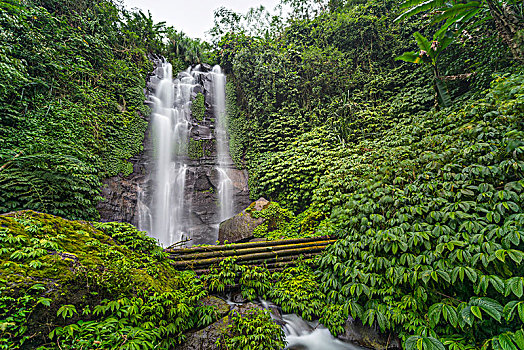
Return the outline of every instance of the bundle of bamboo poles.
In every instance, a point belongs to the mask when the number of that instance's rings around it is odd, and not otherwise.
[[[197,247],[178,249],[167,249],[171,263],[174,267],[180,270],[192,269],[199,273],[203,273],[214,265],[218,266],[221,261],[228,257],[235,257],[238,264],[243,264],[257,266],[265,266],[271,270],[277,269],[294,264],[294,261],[301,256],[305,258],[310,258],[320,253],[330,244],[337,241],[327,236],[318,237],[265,241]]]

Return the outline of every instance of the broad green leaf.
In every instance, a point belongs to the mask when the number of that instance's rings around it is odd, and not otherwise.
[[[515,345],[507,333],[503,334],[500,334],[498,337],[499,342],[502,349],[505,350],[519,350]]]
[[[471,306],[471,308],[470,309],[472,314],[474,315],[478,318],[482,320],[482,314],[480,308],[477,306]]]
[[[516,332],[515,332],[513,340],[514,340],[519,349],[524,349],[524,330],[522,329],[521,329]]]
[[[404,52],[403,54],[395,58],[395,60],[400,60],[411,63],[422,63],[422,60],[419,54],[420,53],[410,52]]]
[[[426,53],[432,57],[433,53],[431,48],[431,44],[428,39],[424,37],[421,33],[417,32],[416,32],[413,34],[415,38],[420,49],[425,51]]]
[[[503,315],[503,309],[502,305],[495,300],[490,298],[484,297],[479,298],[472,298],[470,302],[471,305],[475,305],[472,307],[472,311],[477,317],[482,318],[477,315],[473,309],[473,307],[477,307],[477,306],[485,312],[490,316],[499,322],[500,322]],[[480,309],[479,312],[480,314]]]

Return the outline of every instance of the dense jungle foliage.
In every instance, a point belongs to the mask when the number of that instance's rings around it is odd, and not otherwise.
[[[146,80],[153,68],[152,55],[162,55],[173,61],[174,68],[180,70],[203,59],[203,45],[172,28],[153,21],[150,14],[128,11],[107,0],[90,1],[16,0],[2,0],[0,7],[0,212],[24,209],[33,209],[73,219],[96,219],[99,215],[95,207],[99,199],[101,180],[118,174],[129,175],[133,169],[128,159],[140,152],[147,124],[144,118],[150,113],[144,104]]]
[[[391,1],[348,2],[319,12],[312,19],[306,14],[296,17],[278,37],[253,36],[241,30],[224,35],[219,43],[221,64],[229,70],[230,149],[237,166],[248,167],[253,198],[263,196],[296,213],[314,211],[329,217],[317,226],[317,234],[333,234],[340,238],[318,261],[317,274],[332,310],[326,323],[335,334],[343,331],[334,319],[344,320],[349,316],[399,334],[407,349],[524,349],[523,261],[524,256],[523,225],[524,174],[523,83],[522,61],[515,49],[523,44],[523,8],[520,2],[469,2],[407,1],[401,4]],[[515,29],[509,45],[497,16],[505,16]]]
[[[287,21],[259,7],[242,16],[222,7],[216,13],[212,44],[191,39],[175,29],[153,21],[150,14],[129,11],[110,1],[0,0],[0,213],[30,209],[0,216],[0,349],[74,349],[78,348],[167,349],[181,343],[190,331],[209,325],[227,314],[211,297],[237,287],[248,301],[263,297],[308,320],[319,319],[335,334],[341,334],[349,317],[399,336],[407,350],[524,349],[524,76],[522,61],[524,10],[522,1],[320,0],[282,0],[292,9]],[[198,279],[192,272],[176,272],[154,240],[126,224],[69,221],[52,215],[78,220],[96,220],[101,180],[118,174],[129,175],[133,168],[127,160],[141,151],[149,110],[143,103],[147,77],[153,68],[152,57],[167,56],[176,71],[200,62],[219,63],[228,74],[227,101],[231,155],[237,167],[248,169],[251,197],[265,197],[273,203],[256,216],[274,221],[258,226],[254,235],[270,238],[334,235],[339,240],[315,260],[297,261],[295,266],[277,272],[239,265],[230,257]],[[282,349],[284,336],[265,312],[252,311],[247,314],[230,313],[215,344],[222,349]],[[199,158],[205,147],[194,143],[189,156]],[[206,103],[199,94],[192,107],[197,112]]]

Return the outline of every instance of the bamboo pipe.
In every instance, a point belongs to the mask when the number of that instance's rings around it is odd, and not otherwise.
[[[265,267],[272,271],[275,265],[282,266],[287,266],[295,264],[296,260],[296,256],[291,255],[291,256],[278,257],[248,261],[242,261],[237,264],[241,265],[245,265],[258,266]],[[308,259],[318,255],[318,253],[312,253],[308,254],[303,254],[302,257]],[[204,271],[203,269],[195,270],[196,274],[197,273]],[[210,269],[204,269],[207,271]]]
[[[330,236],[322,236],[320,237],[315,237],[292,239],[287,239],[268,241],[262,241],[243,243],[234,243],[223,245],[215,245],[196,247],[191,248],[171,249],[165,249],[166,252],[179,255],[190,254],[201,252],[220,251],[238,249],[259,247],[260,246],[272,246],[292,244],[311,242],[318,241],[333,240],[334,238]]]
[[[255,247],[253,248],[237,249],[222,251],[206,252],[182,255],[178,256],[169,256],[170,259],[177,260],[183,260],[202,259],[214,257],[218,257],[237,256],[249,254],[254,253],[260,253],[270,251],[277,251],[290,249],[297,248],[302,248],[314,246],[327,245],[336,242],[336,240],[325,240],[327,241],[322,241],[301,243],[284,245],[270,246]]]
[[[291,249],[283,250],[275,252],[271,251],[271,252],[258,253],[243,255],[237,257],[237,261],[247,261],[268,258],[282,256],[291,256],[289,255],[297,256],[304,253],[314,253],[319,252],[325,249],[327,245],[322,246],[309,247],[300,249]],[[221,262],[225,258],[210,258],[206,259],[187,261],[175,261],[169,262],[175,267],[190,267],[206,265],[211,265],[215,263]]]
[[[295,261],[297,257],[293,255],[289,255],[291,256],[279,256],[272,258],[253,260],[246,261],[242,261],[237,264],[242,265],[253,265],[257,266],[259,264],[270,264],[283,262],[286,263],[293,262]],[[317,253],[310,253],[308,254],[301,254],[301,256],[305,259],[309,259],[319,254]]]

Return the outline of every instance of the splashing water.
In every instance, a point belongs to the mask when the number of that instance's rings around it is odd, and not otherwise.
[[[312,322],[308,322],[295,314],[285,314],[281,315],[282,329],[285,335],[285,339],[287,343],[286,350],[367,350],[366,348],[352,344],[343,342],[333,336],[328,329],[316,321]],[[273,319],[277,321],[280,317],[276,315],[280,313],[278,306],[270,302],[260,299],[260,302],[265,309],[269,310]]]
[[[188,210],[184,196],[187,168],[187,147],[189,132],[190,104],[191,92],[195,84],[195,80],[190,69],[180,73],[177,79],[173,80],[172,65],[165,62],[155,70],[158,81],[154,95],[150,97],[153,104],[152,123],[154,150],[153,193],[150,205],[144,205],[142,197],[139,192],[139,229],[147,231],[165,246],[181,240],[187,233],[188,223],[186,219]]]
[[[226,78],[219,66],[214,66],[211,73],[211,77],[213,84],[213,102],[214,114],[216,118],[216,130],[215,128],[217,151],[217,170],[219,174],[218,194],[219,200],[220,218],[220,222],[225,220],[234,215],[233,208],[233,184],[228,169],[232,162],[230,157],[229,150],[227,132],[227,117],[225,103],[225,90]]]

